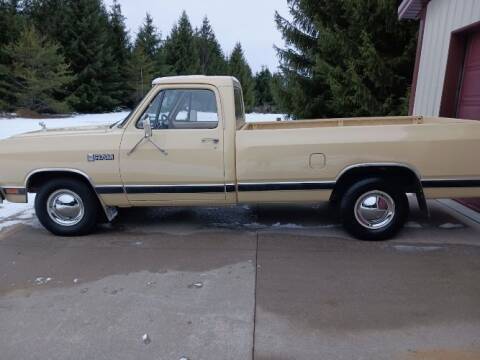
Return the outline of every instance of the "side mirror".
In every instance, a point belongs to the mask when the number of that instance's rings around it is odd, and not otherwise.
[[[143,126],[145,134],[145,138],[151,138],[152,136],[152,130],[151,123],[149,117],[146,117],[143,121]]]

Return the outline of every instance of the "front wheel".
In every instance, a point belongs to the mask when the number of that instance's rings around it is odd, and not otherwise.
[[[345,194],[342,199],[340,208],[343,225],[350,234],[362,240],[378,241],[390,239],[395,236],[405,223],[409,212],[409,206],[407,197],[404,191],[396,188],[384,180],[371,178],[361,181],[353,185]]]
[[[93,231],[97,223],[98,213],[98,201],[91,189],[84,183],[75,179],[65,178],[50,181],[43,185],[38,192],[35,201],[35,211],[40,222],[44,227],[55,235],[64,236],[70,236],[85,235]]]

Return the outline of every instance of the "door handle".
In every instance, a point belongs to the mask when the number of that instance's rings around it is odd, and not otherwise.
[[[204,138],[200,141],[203,143],[208,143],[219,144],[219,139],[215,138]]]

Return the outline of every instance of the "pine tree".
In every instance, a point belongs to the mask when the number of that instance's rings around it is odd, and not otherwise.
[[[251,111],[255,105],[254,84],[254,80],[252,75],[252,71],[245,58],[241,44],[237,43],[229,59],[229,74],[237,78],[240,82],[242,86],[245,105],[246,111]]]
[[[163,72],[166,71],[163,58],[164,58],[163,52],[161,46],[161,37],[153,23],[152,17],[147,13],[145,20],[139,29],[135,40],[133,49],[128,62],[128,75],[127,73],[129,96],[129,106],[135,106],[141,100],[150,89],[152,80],[158,76],[163,76]]]
[[[397,0],[288,0],[292,21],[290,22],[276,13],[276,23],[286,43],[286,48],[277,50],[281,61],[280,76],[275,77],[274,95],[283,110],[297,117],[353,116],[405,114],[412,72],[416,39],[416,25],[398,21]]]
[[[198,74],[200,71],[200,67],[198,53],[196,46],[193,30],[186,12],[184,10],[177,24],[173,28],[170,35],[165,42],[165,59],[167,64],[171,66],[172,72],[177,75],[187,75]]]
[[[255,107],[261,112],[274,112],[274,103],[273,99],[272,90],[273,75],[267,67],[262,67],[261,71],[256,74],[254,79],[255,81]]]
[[[153,60],[157,57],[159,49],[161,38],[156,28],[153,23],[153,18],[147,12],[144,24],[140,28],[137,35],[134,46],[136,48],[142,48],[146,55],[152,60]]]
[[[27,13],[29,21],[31,21],[37,30],[43,35],[62,44],[69,41],[68,34],[64,30],[69,27],[68,12],[69,0],[29,0],[25,7],[25,12]]]
[[[151,88],[152,80],[157,76],[155,71],[156,65],[141,45],[134,48],[129,60],[127,69],[127,78],[128,80],[127,87],[129,91],[128,104],[131,107],[136,106]]]
[[[118,66],[118,71],[111,75],[116,77],[115,82],[118,83],[118,102],[123,105],[128,105],[129,90],[127,86],[128,80],[127,81],[128,73],[128,64],[130,56],[130,41],[128,32],[125,23],[125,18],[122,14],[121,7],[117,0],[114,0],[109,15],[109,27],[110,29],[109,34],[110,40],[109,42],[113,57]]]
[[[11,80],[11,70],[12,60],[5,51],[7,46],[16,40],[19,36],[24,23],[24,20],[19,11],[18,0],[0,0],[0,82],[0,111],[13,110],[14,106],[15,98],[12,93],[14,89]]]
[[[67,58],[76,77],[70,88],[72,95],[70,101],[75,110],[81,112],[96,112],[111,111],[120,104],[121,90],[118,75],[119,66],[114,58],[110,42],[108,16],[107,12],[100,0],[65,0],[69,3],[65,10],[65,27],[61,41]]]
[[[65,112],[69,110],[67,105],[62,99],[64,95],[65,86],[69,84],[73,78],[63,57],[59,52],[59,45],[42,39],[32,26],[22,32],[16,42],[6,47],[5,52],[12,61],[11,75],[13,84],[14,94],[17,106],[38,112]]]
[[[227,63],[218,40],[217,40],[213,30],[207,17],[203,19],[202,27],[195,32],[196,48],[197,46],[200,65],[200,73],[206,75],[223,75],[227,73]]]
[[[0,0],[0,47],[9,44],[17,38],[21,31],[22,23],[19,12],[18,0]]]

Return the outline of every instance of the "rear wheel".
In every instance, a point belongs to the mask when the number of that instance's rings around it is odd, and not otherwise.
[[[343,225],[348,232],[357,238],[364,240],[377,241],[389,239],[396,235],[403,226],[408,216],[409,208],[408,200],[405,192],[401,189],[396,188],[384,180],[372,178],[361,181],[353,185],[345,194],[342,199],[340,208]]]
[[[39,190],[35,199],[35,209],[38,219],[44,227],[55,235],[68,236],[85,235],[93,231],[96,225],[99,212],[99,207],[98,200],[92,190],[84,183],[75,179],[63,178],[50,181],[43,185]]]

